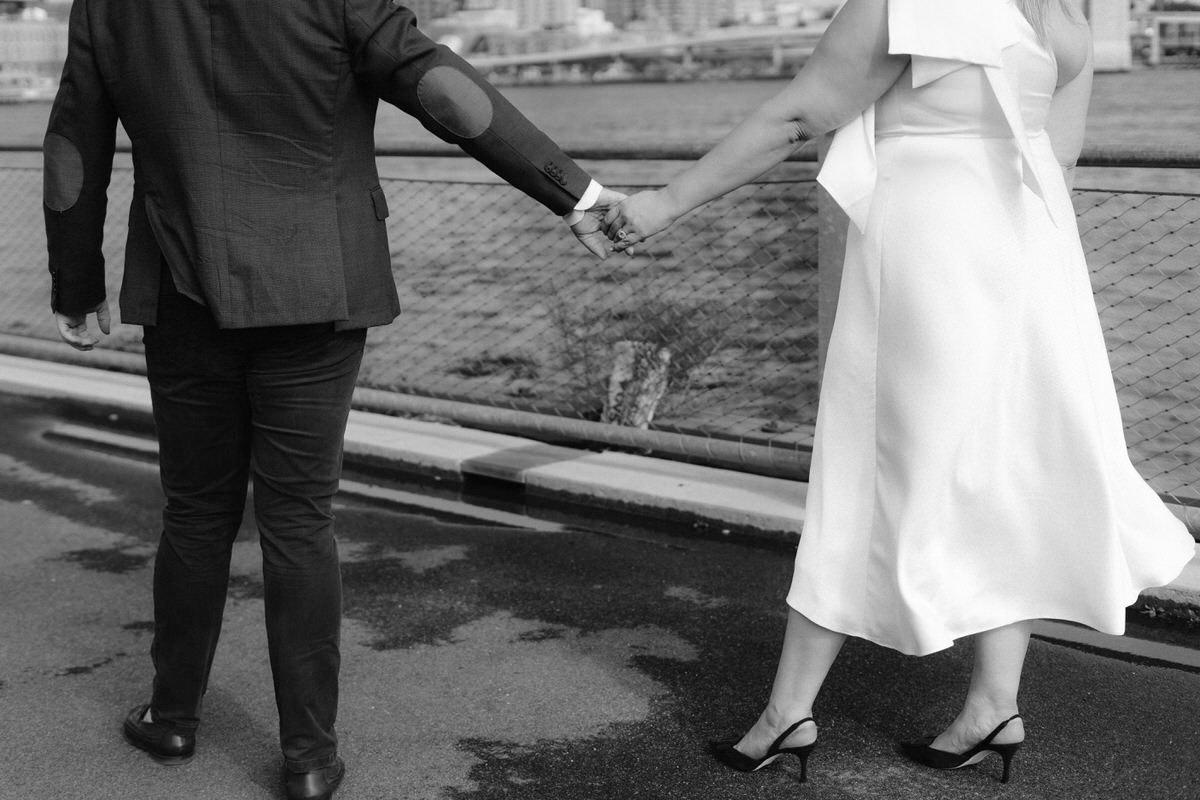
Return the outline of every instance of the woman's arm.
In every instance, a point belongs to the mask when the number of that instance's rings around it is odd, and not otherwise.
[[[670,181],[665,188],[624,207],[627,232],[638,241],[654,234],[687,212],[754,179],[787,158],[799,143],[843,126],[869,106],[893,84],[908,62],[908,56],[888,55],[887,0],[849,0],[831,22],[808,61],[787,87],[756,109],[723,140],[696,163]]]
[[[1060,67],[1060,84],[1052,97],[1046,127],[1056,158],[1062,169],[1067,187],[1072,188],[1075,164],[1082,149],[1093,78],[1093,60],[1091,36],[1086,23],[1061,16],[1050,21],[1049,38]]]

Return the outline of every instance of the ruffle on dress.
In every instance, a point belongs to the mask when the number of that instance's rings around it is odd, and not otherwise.
[[[1048,214],[1058,228],[1075,222],[1048,201],[1042,187],[1046,184],[1025,134],[1016,94],[1006,74],[1004,51],[1019,42],[1019,18],[1006,8],[1013,0],[890,0],[888,4],[889,54],[911,56],[911,79],[916,89],[958,70],[972,66],[982,68],[1022,154],[1022,181],[1045,203]],[[875,148],[875,104],[836,132],[817,178],[860,231],[865,230],[877,179],[877,164]],[[986,24],[980,24],[980,17],[988,17]]]

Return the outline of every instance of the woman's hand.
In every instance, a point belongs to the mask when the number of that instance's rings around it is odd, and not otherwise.
[[[605,232],[613,243],[615,251],[630,252],[631,246],[641,243],[665,229],[675,222],[678,216],[663,190],[644,191],[627,198],[617,206],[609,211],[605,223]]]

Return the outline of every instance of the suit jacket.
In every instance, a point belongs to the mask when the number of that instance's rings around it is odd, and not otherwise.
[[[389,214],[375,166],[374,121],[379,98],[395,104],[557,214],[568,213],[587,190],[591,178],[462,60],[418,31],[412,11],[387,0],[75,0],[70,17],[68,54],[45,140],[45,210],[54,310],[79,314],[106,299],[101,243],[118,118],[131,138],[135,176],[120,306],[123,321],[154,325],[163,258],[180,290],[208,306],[220,327],[232,328],[334,321],[339,329],[388,323],[399,313],[384,220]]]

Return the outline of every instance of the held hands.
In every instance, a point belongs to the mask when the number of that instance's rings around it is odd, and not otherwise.
[[[601,259],[606,259],[610,251],[610,238],[604,231],[604,221],[615,209],[618,203],[626,199],[626,195],[607,188],[602,188],[596,202],[590,209],[575,214],[583,214],[582,218],[570,226],[577,239],[594,255]]]
[[[101,301],[98,305],[80,314],[67,314],[60,312],[55,312],[58,331],[62,339],[76,349],[83,351],[91,351],[100,339],[88,329],[87,318],[88,314],[95,313],[97,324],[101,332],[106,335],[110,333],[110,314],[107,301]]]
[[[673,210],[663,190],[643,191],[627,198],[617,207],[611,210],[605,218],[604,231],[612,242],[614,251],[633,255],[632,246],[643,242],[662,231],[674,223],[678,216]]]

